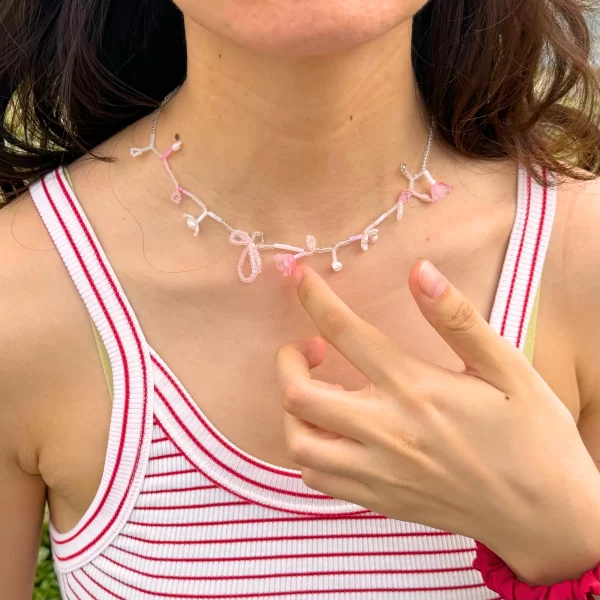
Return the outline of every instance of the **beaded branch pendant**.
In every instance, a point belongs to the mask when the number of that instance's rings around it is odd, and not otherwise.
[[[305,248],[279,243],[265,243],[264,235],[261,231],[248,232],[232,227],[222,218],[210,210],[199,197],[182,186],[172,170],[169,161],[172,154],[182,149],[182,142],[177,135],[176,140],[165,152],[160,152],[155,145],[157,123],[162,109],[176,93],[177,89],[167,96],[153,115],[149,145],[139,148],[131,148],[130,153],[132,157],[138,157],[148,152],[155,154],[162,162],[173,184],[173,191],[170,198],[172,202],[179,205],[185,197],[192,201],[201,211],[198,217],[188,213],[183,215],[186,224],[196,238],[200,233],[200,225],[207,216],[227,230],[231,244],[242,248],[237,267],[237,273],[240,281],[244,283],[252,283],[261,272],[262,266],[261,252],[279,250],[274,256],[274,265],[285,276],[290,276],[298,260],[315,254],[330,253],[332,260],[332,269],[337,272],[343,268],[338,258],[338,249],[360,241],[361,250],[365,251],[378,240],[380,224],[394,213],[398,221],[402,219],[405,205],[413,196],[423,202],[438,202],[452,191],[453,187],[442,182],[437,182],[427,170],[427,163],[434,135],[434,123],[432,119],[428,140],[420,171],[416,174],[411,174],[406,165],[402,163],[401,170],[409,184],[399,195],[393,206],[370,223],[359,233],[342,240],[331,246],[319,247],[313,234],[305,237]],[[415,191],[415,183],[422,178],[426,179],[430,187],[429,194]]]

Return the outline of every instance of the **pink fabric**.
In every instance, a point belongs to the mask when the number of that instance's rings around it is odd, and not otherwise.
[[[516,576],[506,564],[494,553],[482,544],[477,543],[476,556],[473,565],[481,574],[488,588],[500,595],[503,600],[591,600],[591,594],[600,594],[600,565],[586,572],[577,580],[564,581],[548,586],[533,586],[518,580]]]

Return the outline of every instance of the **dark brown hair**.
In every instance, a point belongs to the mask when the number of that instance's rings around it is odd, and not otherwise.
[[[480,159],[511,157],[533,170],[534,164],[545,167],[560,175],[582,179],[600,175],[599,86],[597,73],[590,64],[591,41],[581,0],[431,0],[413,19],[413,68],[426,108],[435,118],[441,138],[464,156]],[[71,162],[153,109],[160,100],[185,79],[186,61],[182,16],[171,0],[3,0],[0,9],[0,187],[5,200],[15,197],[26,185],[58,165]]]

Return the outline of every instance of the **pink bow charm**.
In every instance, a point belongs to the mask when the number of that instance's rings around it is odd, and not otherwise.
[[[260,254],[256,243],[263,244],[263,234],[260,232],[253,232],[252,236],[246,232],[241,230],[233,230],[230,235],[229,242],[235,246],[244,246],[238,261],[237,270],[238,276],[241,282],[246,283],[251,283],[262,270],[262,264]],[[244,266],[247,255],[249,258],[251,272],[248,276],[244,274]]]

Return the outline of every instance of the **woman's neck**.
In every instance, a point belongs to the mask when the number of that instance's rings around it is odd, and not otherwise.
[[[417,171],[427,140],[429,121],[421,107],[411,68],[411,21],[406,22],[373,41],[345,53],[329,56],[283,57],[255,53],[187,21],[186,26],[189,70],[187,82],[160,116],[156,145],[162,150],[172,143],[178,133],[184,148],[170,162],[184,186],[205,199],[212,209],[241,229],[259,229],[281,238],[306,233],[343,237],[341,229],[360,227],[393,203],[406,181],[399,170],[402,162]],[[434,147],[429,163],[440,179],[449,168],[448,157]],[[134,141],[143,145],[146,127],[135,131]]]

